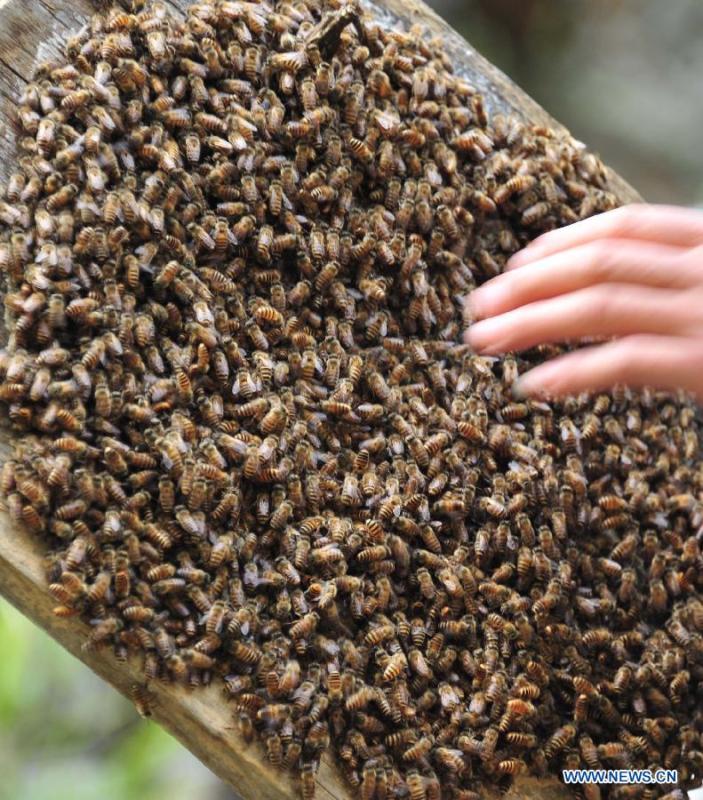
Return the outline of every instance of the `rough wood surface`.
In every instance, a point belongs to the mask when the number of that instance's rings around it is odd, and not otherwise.
[[[245,744],[235,732],[231,708],[218,685],[192,692],[177,686],[155,683],[148,686],[154,698],[152,717],[166,728],[214,772],[233,787],[242,798],[281,800],[297,795],[297,789],[291,780],[267,765],[258,746]],[[15,158],[14,129],[16,98],[38,63],[60,58],[61,43],[87,21],[93,4],[87,0],[0,0],[0,179],[7,178]],[[0,592],[21,611],[120,692],[129,696],[133,685],[144,682],[137,663],[118,664],[108,652],[82,649],[89,627],[76,619],[59,619],[52,614],[53,601],[46,589],[41,546],[16,526],[5,512],[0,510]],[[455,68],[483,92],[491,112],[513,112],[532,122],[562,129],[561,125],[481,55],[420,0],[382,0],[382,4],[362,1],[382,23],[394,28],[420,23],[433,35],[441,36]],[[506,797],[510,798],[562,800],[573,795],[556,780],[521,779]],[[318,779],[318,797],[322,800],[345,800],[353,795],[330,762],[324,760]],[[623,203],[640,198],[622,178],[611,172],[611,187]],[[0,458],[10,451],[10,434],[0,429]],[[187,7],[187,0],[168,0],[175,11]]]

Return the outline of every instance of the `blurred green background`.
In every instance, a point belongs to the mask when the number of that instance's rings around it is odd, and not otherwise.
[[[434,0],[431,4],[488,57],[633,184],[650,201],[703,205],[703,159],[699,143],[703,122],[703,47],[703,3],[699,0]],[[141,721],[130,704],[0,600],[0,800],[156,800],[167,796],[172,800],[224,800],[233,796],[211,773],[154,724]]]

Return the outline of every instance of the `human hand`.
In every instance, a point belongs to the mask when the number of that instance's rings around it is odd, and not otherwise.
[[[577,341],[586,337],[615,337],[606,343],[577,350],[538,366],[521,376],[515,389],[519,394],[557,396],[607,388],[615,384],[689,390],[703,400],[703,212],[685,208],[637,204],[623,207],[542,235],[510,259],[505,272],[482,285],[467,297],[468,313],[476,321],[465,334],[465,340],[479,353],[496,354],[549,342]]]

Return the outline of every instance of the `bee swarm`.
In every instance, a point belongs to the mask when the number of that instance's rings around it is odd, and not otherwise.
[[[518,773],[558,774],[563,767],[677,767],[682,786],[695,781],[703,766],[699,683],[703,675],[700,472],[696,415],[687,400],[651,391],[574,398],[560,405],[513,399],[510,387],[524,365],[555,350],[540,347],[523,358],[482,359],[456,343],[462,332],[461,295],[501,270],[510,254],[543,231],[613,207],[601,163],[565,136],[486,113],[481,98],[420,30],[385,31],[352,5],[214,0],[193,5],[184,22],[173,19],[162,4],[105,11],[67,45],[67,63],[43,65],[20,101],[19,165],[0,204],[0,265],[6,278],[11,337],[0,358],[0,393],[18,436],[17,452],[0,477],[11,515],[50,542],[49,583],[59,616],[81,615],[93,625],[88,646],[143,653],[146,681],[175,680],[193,688],[221,677],[243,736],[260,735],[271,763],[301,775],[303,797],[312,798],[320,755],[330,745],[345,776],[364,798],[475,798],[486,783],[506,788]],[[148,714],[148,687],[134,687],[140,713]]]

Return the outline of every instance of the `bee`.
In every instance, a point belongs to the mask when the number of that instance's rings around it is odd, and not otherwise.
[[[72,184],[65,185],[52,194],[47,201],[46,205],[47,211],[52,214],[56,213],[73,201],[78,191],[76,186]]]
[[[537,179],[532,175],[517,175],[510,179],[496,190],[493,195],[493,200],[497,205],[501,205],[508,201],[513,195],[525,193],[535,185]]]
[[[544,754],[547,759],[551,759],[554,755],[565,748],[576,737],[576,727],[572,724],[567,724],[557,729],[548,740],[544,748]]]
[[[301,770],[301,787],[303,800],[314,800],[316,790],[315,775],[316,770],[314,764],[310,763],[303,763]]]
[[[668,603],[668,593],[662,580],[658,579],[650,582],[649,588],[647,606],[656,613],[661,613],[665,611]]]
[[[319,619],[319,615],[315,612],[310,612],[306,614],[297,622],[292,626],[289,632],[292,639],[307,638],[316,630]]]
[[[497,769],[500,773],[511,775],[517,775],[527,771],[527,765],[522,759],[508,759],[498,762]]]
[[[406,781],[411,800],[425,800],[426,796],[425,784],[425,780],[415,768],[408,771],[406,777]]]
[[[140,717],[147,719],[152,715],[153,697],[146,686],[134,683],[130,689],[131,698]]]
[[[36,141],[38,146],[44,155],[48,155],[54,147],[56,139],[56,125],[54,119],[45,116],[42,120],[37,120],[36,127],[33,119],[28,127],[27,122],[23,122],[25,128],[29,127],[30,131],[33,127],[36,134]]]
[[[261,303],[254,312],[256,320],[260,324],[264,323],[275,326],[282,326],[284,321],[283,315],[273,307]]]

